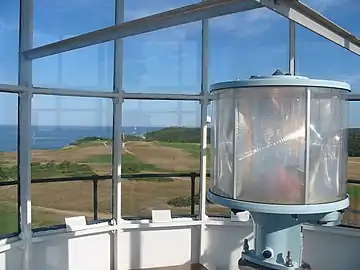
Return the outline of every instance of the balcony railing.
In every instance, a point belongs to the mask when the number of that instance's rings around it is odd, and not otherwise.
[[[92,204],[93,220],[94,222],[99,221],[99,182],[113,179],[111,175],[93,175],[95,176],[75,177],[66,177],[42,179],[33,179],[31,183],[35,184],[69,182],[76,182],[81,181],[92,182]],[[187,173],[161,173],[123,174],[121,179],[127,180],[156,179],[178,177],[190,179],[190,198],[191,202],[190,209],[190,213],[182,216],[192,217],[196,217],[196,211],[195,209],[197,204],[196,193],[196,179],[201,175],[197,172],[191,172]],[[343,226],[358,227],[360,226],[360,201],[357,195],[353,197],[350,191],[351,205],[346,211],[343,220]],[[17,185],[19,181],[5,181],[0,183],[0,187],[5,187]],[[356,189],[360,188],[360,181],[354,180],[348,180],[348,184]],[[142,216],[138,216],[124,217],[124,219],[133,219],[151,218],[148,216]],[[63,223],[54,227],[59,228],[66,226]],[[209,213],[208,216],[220,216],[218,215],[213,215]],[[42,230],[45,228],[34,229],[37,230]],[[210,177],[209,173],[206,177]]]

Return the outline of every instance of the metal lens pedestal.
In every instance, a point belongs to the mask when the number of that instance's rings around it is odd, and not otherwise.
[[[324,204],[298,205],[282,205],[255,203],[235,200],[223,197],[216,194],[209,190],[208,195],[208,199],[214,203],[236,210],[246,210],[250,212],[254,223],[255,235],[255,244],[254,249],[250,249],[247,238],[244,242],[244,246],[241,259],[239,261],[239,270],[253,269],[270,270],[282,270],[311,269],[310,266],[302,261],[302,250],[303,246],[302,223],[309,223],[324,226],[335,226],[340,223],[343,211],[349,206],[349,198],[348,196],[342,200]]]

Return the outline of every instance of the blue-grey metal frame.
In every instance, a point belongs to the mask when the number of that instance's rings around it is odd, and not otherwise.
[[[200,211],[199,216],[203,222],[207,217],[205,212],[206,174],[206,157],[207,109],[211,96],[208,91],[208,74],[207,70],[208,62],[208,19],[228,14],[259,8],[268,8],[289,19],[289,73],[295,74],[295,22],[324,37],[336,44],[360,56],[360,40],[354,35],[348,32],[305,5],[299,1],[275,0],[227,0],[205,1],[123,23],[124,9],[123,0],[116,0],[116,20],[114,26],[109,27],[42,46],[36,48],[32,48],[33,30],[33,0],[20,0],[19,75],[19,81],[18,86],[10,85],[0,85],[0,91],[18,93],[19,97],[19,130],[18,141],[19,189],[20,237],[23,241],[24,255],[22,269],[27,270],[30,264],[32,236],[31,211],[31,109],[33,94],[92,97],[100,97],[113,99],[114,146],[113,169],[113,225],[118,226],[119,231],[121,220],[121,151],[115,151],[121,148],[121,133],[122,101],[127,98],[132,99],[177,100],[198,100],[201,104],[201,130],[202,134],[200,175],[201,179],[200,190]],[[187,23],[202,20],[202,85],[198,95],[189,95],[166,93],[162,94],[154,93],[125,93],[122,88],[122,38]],[[115,67],[113,92],[99,92],[62,89],[36,88],[32,86],[32,60],[39,58],[104,42],[115,39],[115,52],[114,59]],[[360,101],[360,94],[349,96],[350,101]],[[202,221],[201,226],[202,236],[204,229],[204,224]],[[115,254],[118,259],[119,254],[115,246]],[[200,257],[203,253],[203,245],[201,244]],[[117,265],[117,258],[113,264]]]

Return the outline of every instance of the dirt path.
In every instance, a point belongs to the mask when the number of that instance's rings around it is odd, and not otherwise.
[[[349,160],[348,163],[360,164],[360,161],[353,161]]]
[[[135,154],[129,150],[126,146],[126,143],[124,143],[123,148],[124,152],[135,156]]]
[[[93,217],[93,212],[79,211],[70,210],[66,210],[54,208],[45,207],[36,205],[32,205],[32,209],[36,211],[45,212],[53,214],[59,214],[59,215],[71,217],[72,216],[80,216]],[[106,219],[109,218],[109,214],[99,213],[98,214],[98,218],[102,219]],[[15,202],[9,201],[0,201],[1,204],[9,205],[13,206]]]

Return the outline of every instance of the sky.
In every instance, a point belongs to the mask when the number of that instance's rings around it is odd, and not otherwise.
[[[252,75],[269,75],[278,68],[284,71],[288,71],[288,20],[267,9],[255,10],[211,19],[209,23],[209,84],[226,80],[245,79]],[[199,93],[201,86],[201,22],[188,24],[124,39],[124,66],[123,87],[126,92]],[[33,60],[33,85],[47,87],[90,89],[95,91],[112,91],[113,69],[113,41],[57,55]],[[114,0],[34,0],[34,27],[33,42],[35,47],[80,34],[106,27],[114,24]],[[296,74],[314,78],[340,80],[350,83],[354,93],[360,93],[360,57],[353,54],[333,44],[304,28],[296,26]],[[104,99],[46,96],[36,95],[33,99],[32,121],[34,125],[67,126],[111,126],[112,101]],[[135,101],[125,100],[124,105],[123,122],[124,126],[168,126],[173,125],[198,126],[200,121],[199,103],[191,101]],[[17,74],[19,1],[9,0],[0,0],[0,84],[17,84]],[[360,5],[357,0],[308,0],[303,2],[309,5],[346,29],[360,36]],[[125,0],[125,21],[131,20],[159,12],[198,2],[194,0]],[[0,124],[15,124],[17,120],[17,99],[15,94],[0,93]],[[360,119],[355,119],[360,112],[360,103],[350,103],[350,125],[360,127]]]

